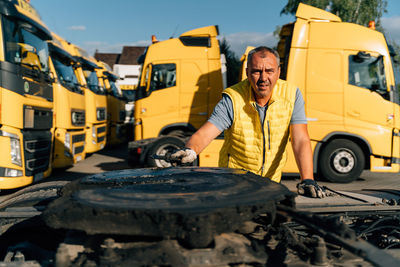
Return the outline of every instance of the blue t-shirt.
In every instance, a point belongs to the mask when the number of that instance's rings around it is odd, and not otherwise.
[[[233,106],[231,98],[227,95],[223,93],[222,99],[218,102],[213,111],[208,121],[215,125],[221,132],[227,129],[232,125],[233,121]],[[295,102],[290,124],[307,124],[307,121],[304,107],[305,103],[300,90],[297,87]],[[260,116],[260,121],[262,125],[265,117],[266,111],[268,106],[261,107],[257,103],[257,110]]]

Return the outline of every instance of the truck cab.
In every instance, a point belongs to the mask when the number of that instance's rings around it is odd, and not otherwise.
[[[101,68],[96,63],[95,59],[88,56],[86,52],[77,46],[64,40],[62,43],[64,47],[69,53],[75,57],[79,64],[77,68],[77,74],[78,80],[84,90],[86,113],[86,130],[85,149],[86,153],[94,153],[104,148],[106,144],[107,126],[107,109],[106,92],[104,87],[100,85],[96,70]]]
[[[219,101],[223,87],[222,81],[220,47],[217,39],[218,31],[218,26],[209,26],[189,31],[175,38],[159,42],[155,41],[147,49],[142,58],[141,74],[136,92],[135,111],[134,115],[135,121],[135,128],[134,141],[130,145],[130,150],[140,151],[140,159],[146,159],[149,165],[158,166],[159,162],[153,160],[147,155],[163,153],[170,148],[176,148],[184,144],[185,137],[189,136],[205,122],[211,114],[215,105]],[[159,138],[173,136],[173,138]]]
[[[126,112],[125,109],[126,99],[123,95],[121,90],[116,83],[119,79],[119,78],[116,74],[112,72],[111,68],[104,62],[99,62],[98,60],[97,64],[102,68],[97,71],[100,82],[106,90],[107,98],[107,145],[110,146],[118,145],[127,141],[127,129],[125,123]]]
[[[10,189],[24,186],[40,180],[50,175],[51,171],[52,143],[54,130],[53,125],[53,90],[52,86],[53,78],[49,66],[49,53],[47,41],[52,39],[51,34],[42,22],[36,10],[26,1],[0,1],[0,18],[1,22],[0,29],[2,37],[0,59],[0,70],[2,79],[0,81],[0,149],[2,153],[0,160],[0,189]]]
[[[85,149],[85,97],[84,92],[75,74],[75,67],[78,63],[73,56],[63,49],[61,43],[57,42],[57,37],[53,33],[54,40],[49,43],[50,59],[50,65],[52,73],[54,73],[55,80],[53,84],[54,96],[54,120],[55,130],[52,168],[63,168],[74,164],[84,159],[86,154]]]
[[[395,79],[394,62],[384,35],[374,29],[355,24],[342,22],[340,18],[328,12],[300,3],[296,15],[296,22],[285,25],[281,29],[278,50],[281,60],[281,78],[290,81],[299,87],[305,100],[308,125],[314,156],[314,171],[323,177],[333,182],[350,182],[358,178],[362,171],[366,169],[375,172],[400,172],[400,113],[398,83]],[[292,155],[284,169],[288,172],[298,172]]]

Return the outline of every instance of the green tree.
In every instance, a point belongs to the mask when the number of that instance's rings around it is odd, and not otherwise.
[[[299,3],[303,3],[326,10],[340,17],[342,21],[360,24],[361,25],[368,26],[369,21],[374,20],[378,27],[381,23],[381,18],[383,14],[387,12],[386,8],[387,6],[387,0],[288,0],[288,2],[284,8],[282,9],[281,14],[295,14]]]
[[[221,54],[224,54],[226,58],[227,76],[227,86],[230,86],[237,83],[238,82],[239,72],[241,67],[241,63],[239,58],[236,55],[231,49],[229,44],[228,43],[224,37],[220,44],[220,48]]]

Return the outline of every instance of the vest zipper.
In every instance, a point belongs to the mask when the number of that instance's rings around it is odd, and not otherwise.
[[[265,148],[266,144],[265,139],[265,130],[264,132],[265,117],[263,123],[262,127],[263,143],[263,148],[262,152],[263,150],[262,162],[261,175],[263,175],[265,160]],[[269,123],[268,124],[269,126]]]
[[[229,168],[230,155],[228,152],[227,156],[228,158],[227,162],[227,166],[225,167]]]
[[[271,150],[271,146],[270,133],[270,125],[269,121],[267,121],[268,135],[268,150]]]

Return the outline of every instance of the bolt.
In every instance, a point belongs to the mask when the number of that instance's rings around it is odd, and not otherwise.
[[[328,264],[327,257],[327,250],[326,245],[324,241],[321,237],[317,237],[318,241],[318,243],[314,250],[313,264],[316,265],[320,266],[324,266]]]
[[[14,256],[14,261],[17,262],[23,262],[25,261],[25,257],[24,257],[23,253],[22,253],[19,251],[18,250]]]

